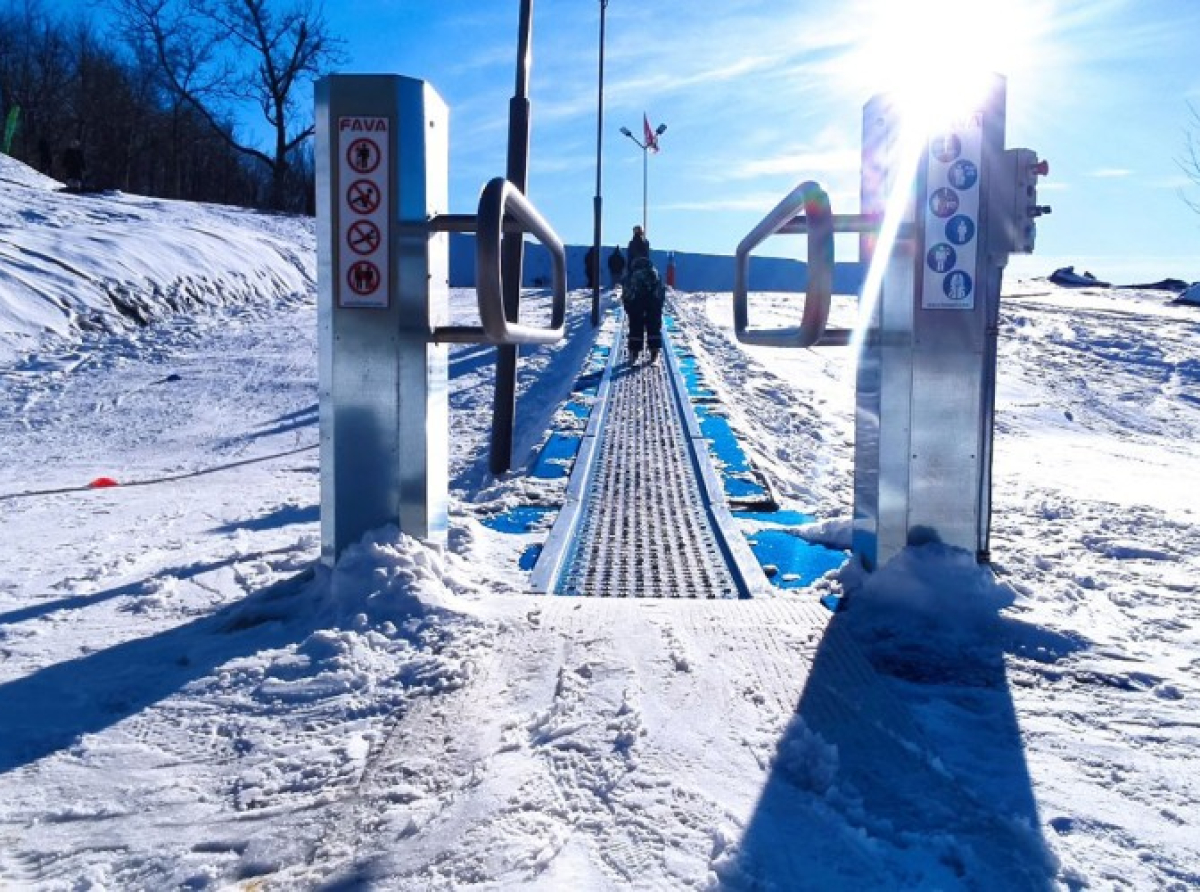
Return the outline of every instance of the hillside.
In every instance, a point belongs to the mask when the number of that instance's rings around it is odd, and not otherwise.
[[[0,153],[0,360],[8,361],[50,339],[68,343],[86,332],[125,332],[178,313],[194,313],[222,306],[261,305],[281,299],[310,298],[315,279],[315,245],[312,219],[253,213],[234,208],[169,201],[119,193],[68,194],[59,183]]]

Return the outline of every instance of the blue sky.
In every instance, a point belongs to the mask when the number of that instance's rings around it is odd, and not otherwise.
[[[660,154],[650,157],[650,235],[655,247],[725,254],[799,181],[815,178],[829,190],[835,212],[857,213],[861,108],[870,97],[910,78],[936,85],[977,64],[1008,76],[1008,146],[1033,148],[1051,164],[1039,198],[1055,210],[1039,224],[1038,253],[1014,260],[1010,270],[1019,275],[1041,275],[1068,263],[1118,282],[1173,276],[1200,280],[1200,217],[1182,201],[1181,189],[1200,202],[1200,190],[1180,171],[1191,102],[1200,110],[1200,69],[1194,46],[1200,31],[1200,3],[1192,0],[859,0],[784,3],[780,0],[610,0],[607,13],[603,179],[605,244],[625,243],[642,210],[642,151],[618,132],[623,125],[640,134],[643,112],[667,127]],[[379,0],[325,5],[330,27],[347,41],[347,72],[397,73],[426,79],[442,94],[451,109],[451,201],[454,212],[472,211],[482,183],[505,170],[507,102],[513,93],[519,0]],[[567,243],[590,243],[594,194],[599,0],[535,0],[531,99],[534,107],[529,195]],[[762,253],[800,256],[800,240],[781,237],[768,242]],[[853,243],[839,244],[839,259],[854,259]]]
[[[1200,31],[1200,4],[1192,0],[992,0],[862,0],[784,3],[774,0],[610,0],[607,12],[603,178],[605,243],[625,240],[641,215],[641,151],[618,132],[622,125],[640,133],[643,112],[668,126],[660,154],[650,157],[650,236],[656,247],[731,254],[742,237],[800,180],[816,179],[829,189],[835,211],[857,212],[861,107],[872,94],[891,89],[910,72],[927,70],[930,84],[976,62],[1008,76],[1008,146],[1035,148],[1052,166],[1039,194],[1055,211],[1040,222],[1037,254],[1012,262],[1017,275],[1043,274],[1068,263],[1118,281],[1174,276],[1200,280],[1200,217],[1179,198],[1181,188],[1200,200],[1176,161],[1184,153],[1189,100],[1200,109],[1200,67],[1194,46]],[[402,0],[327,7],[331,25],[346,38],[352,59],[346,70],[401,73],[429,80],[451,107],[451,199],[456,211],[470,211],[482,182],[504,172],[507,102],[514,89],[518,0]],[[534,108],[529,195],[567,242],[590,242],[595,173],[595,129],[599,0],[535,0],[531,96]],[[763,253],[801,253],[800,241],[782,237],[768,243]],[[838,250],[853,260],[853,245]]]

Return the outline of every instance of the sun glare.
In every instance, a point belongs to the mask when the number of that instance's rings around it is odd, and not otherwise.
[[[869,93],[890,92],[914,119],[932,119],[959,114],[979,98],[982,86],[990,74],[1013,75],[1033,63],[1039,24],[1046,15],[1047,0],[872,0],[865,20],[870,29],[861,42],[853,64]]]
[[[868,29],[850,58],[852,78],[867,97],[885,92],[901,114],[890,189],[874,255],[864,283],[859,318],[851,343],[856,354],[879,296],[885,269],[911,196],[911,185],[928,136],[977,107],[996,73],[1006,77],[1021,73],[1036,62],[1037,40],[1056,0],[865,0],[855,11]]]

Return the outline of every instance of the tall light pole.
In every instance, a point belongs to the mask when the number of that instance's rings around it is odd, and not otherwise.
[[[521,0],[519,23],[515,94],[510,100],[506,177],[524,195],[528,191],[528,164],[531,108],[528,93],[531,53],[533,0]],[[519,349],[516,345],[497,346],[493,417],[489,462],[490,471],[496,476],[511,470],[516,402],[516,384]],[[518,321],[524,250],[523,235],[519,232],[503,233],[501,244],[501,262],[503,285],[503,306],[506,319],[511,322]]]
[[[666,123],[660,123],[651,136],[649,132],[647,123],[647,141],[644,143],[636,138],[632,132],[626,127],[619,128],[621,133],[632,140],[643,151],[643,217],[642,224],[643,232],[649,235],[647,216],[648,177],[648,154],[650,149],[657,151],[658,138],[668,129]]]
[[[594,201],[594,217],[593,246],[595,271],[594,275],[591,314],[591,324],[596,328],[600,322],[600,288],[602,265],[601,259],[602,223],[602,158],[604,63],[605,35],[605,16],[608,0],[600,0],[599,62],[598,79],[598,102],[596,148],[596,183]]]

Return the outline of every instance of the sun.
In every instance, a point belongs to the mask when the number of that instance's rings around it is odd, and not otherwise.
[[[861,10],[868,29],[851,57],[855,78],[871,93],[886,92],[893,95],[910,116],[921,120],[957,116],[979,100],[992,75],[1013,76],[1036,64],[1043,27],[1053,16],[1053,0],[868,0]]]

